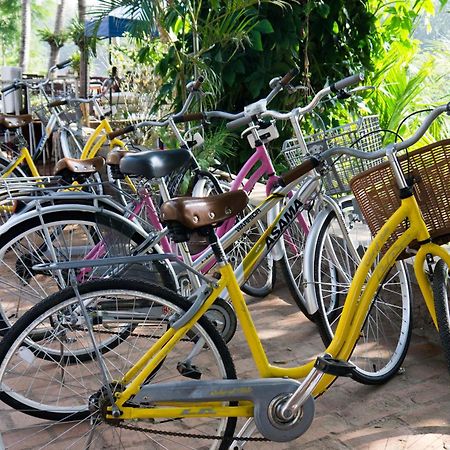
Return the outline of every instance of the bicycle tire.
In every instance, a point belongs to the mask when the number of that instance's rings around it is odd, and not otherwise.
[[[319,313],[310,314],[305,305],[304,279],[303,275],[304,253],[304,248],[307,236],[300,226],[296,219],[286,229],[283,235],[285,251],[282,259],[278,263],[280,266],[291,297],[302,313],[311,321],[317,323],[318,327],[321,328]]]
[[[61,365],[57,360],[50,361],[34,360],[30,365],[20,353],[34,329],[49,328],[48,335],[42,347],[60,346],[62,338],[61,328],[64,324],[63,318],[67,310],[74,311],[78,301],[71,287],[44,299],[20,318],[5,336],[0,353],[0,371],[2,390],[0,399],[12,407],[37,419],[33,425],[33,448],[44,448],[47,437],[52,448],[97,448],[95,437],[99,434],[101,448],[125,448],[130,442],[126,436],[133,434],[138,436],[132,446],[143,448],[150,438],[162,441],[161,448],[184,448],[182,444],[177,445],[176,440],[182,437],[154,435],[119,429],[120,439],[115,435],[117,428],[108,424],[98,413],[107,398],[102,392],[104,386],[96,357],[82,364]],[[177,294],[159,286],[141,282],[136,290],[136,279],[106,279],[85,283],[79,286],[80,295],[93,318],[96,312],[102,313],[103,321],[92,322],[92,330],[96,339],[116,321],[120,322],[120,313],[133,317],[137,324],[135,335],[125,341],[113,352],[102,355],[103,363],[108,369],[109,382],[119,379],[147,349],[151,340],[156,339],[167,327],[173,314],[182,314],[189,307],[189,303]],[[231,356],[222,338],[206,318],[202,316],[196,326],[192,327],[166,356],[144,383],[154,384],[166,381],[187,380],[177,369],[178,364],[189,360],[202,375],[202,379],[236,379],[236,373]],[[206,435],[219,433],[223,437],[219,449],[227,449],[236,425],[236,418],[218,418],[217,427],[212,418],[187,418],[153,423],[151,427],[169,431],[193,432]],[[63,344],[67,352],[81,344],[87,334],[86,327],[65,327],[66,334]],[[149,425],[149,421],[134,420],[127,423],[133,426]],[[57,326],[49,325],[49,317],[58,317],[60,322]],[[204,346],[198,347],[199,337],[205,340]],[[190,448],[199,448],[197,440],[196,445],[190,443]],[[89,442],[90,446],[82,445],[82,439]],[[29,361],[34,357],[28,353]],[[5,432],[4,439],[10,438]],[[124,302],[128,305],[121,309]],[[138,305],[135,309],[129,305]],[[147,306],[147,313],[142,313]]]
[[[0,286],[2,293],[0,300],[0,333],[4,332],[27,309],[43,298],[68,285],[68,272],[61,274],[62,280],[54,281],[58,273],[35,272],[32,268],[35,264],[48,262],[51,255],[46,228],[51,238],[52,248],[61,260],[70,260],[82,258],[103,239],[103,255],[120,256],[128,255],[131,248],[142,243],[146,236],[144,232],[140,233],[125,220],[102,211],[94,212],[67,210],[47,213],[20,222],[0,236]],[[152,271],[147,274],[158,278],[153,280],[171,289],[176,289],[176,280],[163,262],[148,266]],[[88,279],[93,276],[104,276],[106,268],[100,268],[87,271],[83,278]],[[121,271],[139,271],[143,274],[144,266],[135,264],[121,267]],[[94,256],[102,257],[100,253]]]
[[[397,262],[385,277],[385,282],[381,285],[374,298],[361,332],[361,336],[352,353],[351,360],[356,367],[352,377],[360,383],[374,385],[385,383],[397,373],[406,355],[411,336],[412,324],[411,318],[412,298],[409,278],[404,262]],[[332,341],[349,286],[358,265],[348,248],[337,220],[335,212],[330,210],[320,230],[315,248],[313,265],[315,294],[321,318],[319,330],[326,346]],[[353,225],[352,234],[352,242],[359,242],[357,250],[361,257],[371,239],[369,229],[362,223]]]
[[[434,302],[437,320],[439,335],[441,343],[443,349],[448,371],[450,372],[450,318],[448,288],[448,283],[449,279],[448,272],[448,267],[444,260],[440,259],[436,264],[433,274],[433,288]]]

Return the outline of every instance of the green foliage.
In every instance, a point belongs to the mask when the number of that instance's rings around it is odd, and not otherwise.
[[[226,99],[219,105],[228,110],[240,110],[245,105],[267,93],[269,81],[274,77],[285,73],[297,63],[301,65],[303,82],[313,90],[319,89],[329,80],[339,79],[364,67],[370,68],[371,28],[374,22],[373,15],[367,12],[363,2],[355,1],[334,0],[328,1],[292,3],[289,8],[280,9],[278,5],[266,4],[250,11],[257,17],[257,24],[250,33],[250,43],[237,51],[224,57],[220,48],[213,48],[208,54],[209,64],[214,67],[216,72],[221,73]],[[298,96],[288,99],[280,95],[273,106],[292,106],[299,101]]]
[[[21,0],[0,0],[0,49],[2,57],[1,65],[18,65],[19,61],[19,51],[21,28]],[[55,7],[55,0],[49,0],[45,2],[32,1],[32,41],[38,43],[32,46],[30,67],[33,67],[33,71],[45,70],[45,58],[42,58],[42,54],[45,50],[44,45],[33,38],[37,37],[35,30],[35,25],[42,22],[45,18],[51,17]]]
[[[432,79],[437,81],[432,60],[427,58],[417,63],[416,56],[421,46],[411,36],[422,14],[434,14],[433,0],[402,0],[391,2],[376,0],[261,1],[253,0],[173,0],[169,2],[148,0],[100,0],[103,10],[123,6],[140,20],[132,32],[142,47],[136,55],[140,62],[156,62],[155,70],[162,83],[156,108],[168,103],[175,109],[186,96],[185,84],[199,73],[206,75],[205,89],[212,94],[204,99],[204,108],[216,107],[230,111],[239,111],[246,105],[269,92],[268,83],[273,77],[284,74],[296,64],[302,71],[299,81],[307,87],[306,93],[291,95],[280,94],[273,102],[274,109],[291,108],[310,99],[311,95],[327,83],[362,70],[369,74],[368,82],[378,89],[364,105],[359,97],[343,103],[330,101],[321,110],[325,126],[333,126],[354,120],[354,114],[362,107],[368,113],[379,113],[383,127],[396,127],[404,116],[416,108],[433,103],[432,96],[423,94],[423,87]],[[146,40],[157,28],[159,32],[162,52],[157,55]],[[245,143],[238,157],[231,161],[236,168],[247,159],[249,151]],[[313,118],[305,129],[312,131],[314,124]],[[285,138],[292,132],[286,128],[282,133]],[[442,7],[448,0],[439,0]]]
[[[131,34],[141,41],[145,34],[150,36],[157,28],[160,34],[160,38],[167,46],[167,50],[156,69],[164,81],[160,97],[159,105],[176,99],[178,103],[186,97],[185,85],[195,74],[202,73],[207,75],[209,86],[216,98],[220,93],[221,83],[220,74],[209,67],[209,58],[203,56],[213,48],[219,48],[228,59],[245,42],[250,43],[250,32],[259,22],[253,6],[261,4],[272,3],[285,8],[291,3],[283,0],[224,0],[209,2],[198,0],[169,2],[142,0],[100,0],[101,8],[96,10],[103,15],[113,8],[122,6],[135,18],[139,19]],[[222,59],[221,54],[217,54],[217,60]],[[140,56],[146,57],[143,50]]]
[[[69,37],[69,31],[63,30],[60,32],[56,33],[52,31],[48,28],[44,28],[39,30],[38,28],[37,33],[41,40],[48,43],[49,45],[53,45],[57,48],[62,48],[68,39]]]
[[[223,126],[213,129],[207,129],[204,136],[205,140],[203,145],[196,155],[197,158],[202,169],[207,169],[217,161],[229,160],[230,159],[236,157],[237,137]]]
[[[375,45],[373,52],[374,70],[369,76],[368,83],[374,85],[377,89],[368,101],[367,105],[370,111],[379,114],[381,126],[395,131],[404,118],[415,111],[429,108],[448,100],[448,94],[445,90],[448,84],[444,84],[444,96],[447,94],[447,100],[442,98],[442,93],[432,89],[442,78],[437,69],[442,63],[448,67],[448,59],[441,60],[444,52],[449,50],[441,47],[440,52],[424,52],[419,40],[413,38],[413,33],[423,14],[434,14],[434,3],[430,0],[408,0],[391,3],[384,7],[380,6],[375,10],[377,19],[376,25],[377,29]],[[417,145],[419,146],[436,139],[442,138],[449,132],[449,127],[445,125],[445,120],[436,121],[431,132],[426,135]],[[419,116],[415,115],[403,124],[399,133],[405,137],[410,136],[420,124],[424,114]],[[435,63],[440,56],[441,64]],[[378,4],[371,0],[372,7]],[[442,0],[440,4],[445,5],[447,1]],[[391,136],[386,139],[392,141],[393,137]]]
[[[2,59],[3,59],[2,64],[6,65],[9,64],[14,64],[18,58],[18,52],[16,56],[10,49],[17,49],[17,44],[20,38],[20,29],[19,25],[20,21],[20,2],[18,1],[0,0],[0,27],[1,31],[0,40]]]

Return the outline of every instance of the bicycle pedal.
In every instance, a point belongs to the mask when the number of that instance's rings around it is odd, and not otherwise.
[[[202,377],[202,372],[198,370],[196,366],[191,364],[188,362],[179,362],[177,365],[177,369],[180,374],[185,377],[193,379],[198,380]]]
[[[348,361],[344,360],[334,359],[330,354],[327,354],[317,357],[315,364],[315,368],[326,374],[343,377],[352,377],[355,367],[353,364]]]

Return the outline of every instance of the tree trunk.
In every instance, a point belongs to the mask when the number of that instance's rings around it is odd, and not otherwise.
[[[28,69],[30,46],[31,24],[31,0],[22,0],[21,4],[22,6],[21,16],[22,20],[21,27],[22,34],[21,35],[20,61],[20,66],[24,74]]]
[[[63,20],[65,4],[65,0],[61,0],[57,7],[55,20],[54,33],[56,35],[62,31],[63,27]],[[49,68],[53,66],[58,62],[58,58],[60,49],[57,45],[50,44],[50,51]]]
[[[88,50],[84,44],[80,51],[80,69],[79,73],[80,77],[80,97],[85,98],[87,97],[88,91],[89,78],[88,73],[89,73],[88,66]],[[78,16],[80,23],[84,24],[86,19],[86,0],[78,0]]]

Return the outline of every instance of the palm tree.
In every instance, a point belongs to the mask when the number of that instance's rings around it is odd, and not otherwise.
[[[30,47],[31,25],[31,0],[22,0],[21,5],[22,5],[21,16],[21,29],[22,33],[21,36],[20,59],[20,66],[25,73],[28,68]]]
[[[89,78],[88,61],[88,50],[84,46],[80,48],[80,68],[79,72],[80,80],[80,96],[86,98],[88,93]],[[80,24],[84,25],[87,15],[86,0],[78,0],[78,19]]]
[[[57,63],[60,48],[64,45],[64,43],[67,38],[67,34],[63,30],[63,21],[65,5],[65,0],[60,0],[56,10],[55,23],[53,37],[49,36],[51,35],[46,36],[50,39],[46,39],[50,46],[49,68],[53,66]]]

